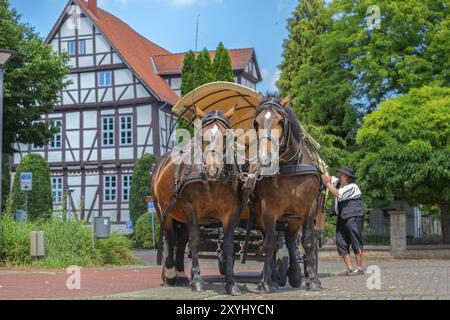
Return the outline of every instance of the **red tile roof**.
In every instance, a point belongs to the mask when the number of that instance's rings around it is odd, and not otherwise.
[[[153,57],[156,68],[159,75],[180,74],[182,70],[185,53],[180,53],[178,54],[167,54]],[[240,70],[244,70],[247,66],[254,54],[254,49],[250,48],[246,48],[244,49],[234,49],[228,50],[230,57],[232,61],[233,68],[235,71]],[[210,55],[212,60],[214,59],[215,55],[215,51],[210,51]]]
[[[170,54],[170,52],[150,41],[138,33],[125,23],[116,17],[98,7],[96,15],[88,9],[88,3],[83,0],[76,0],[80,6],[93,21],[111,43],[126,62],[157,97],[164,101],[174,104],[178,101],[178,97],[168,84],[162,78],[156,74],[151,59],[153,56]]]

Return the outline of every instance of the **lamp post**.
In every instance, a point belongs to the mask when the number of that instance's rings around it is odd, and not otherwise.
[[[15,57],[17,54],[17,52],[10,50],[0,49],[0,177],[2,177],[3,161],[2,147],[3,139],[3,96],[4,76],[4,72],[8,61]],[[2,183],[0,183],[0,224],[1,222],[2,212],[1,207],[2,209]]]

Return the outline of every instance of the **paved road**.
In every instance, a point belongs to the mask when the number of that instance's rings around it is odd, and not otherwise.
[[[155,265],[154,252],[138,252],[146,265],[132,268],[81,269],[81,290],[68,290],[66,284],[69,275],[63,270],[30,270],[18,269],[12,270],[0,269],[0,299],[168,299],[241,299],[252,300],[279,299],[283,300],[294,299],[310,300],[323,299],[439,299],[450,300],[450,260],[393,260],[367,261],[367,265],[377,265],[381,272],[381,289],[368,290],[367,283],[368,275],[357,277],[331,277],[332,273],[343,268],[339,261],[321,261],[319,271],[324,289],[320,292],[310,292],[283,287],[277,294],[266,295],[257,290],[258,275],[262,265],[254,262],[243,266],[237,264],[237,278],[244,296],[236,298],[227,297],[223,289],[223,279],[218,274],[216,261],[202,261],[202,272],[206,285],[206,292],[193,295],[189,288],[173,288],[161,286],[160,268]]]

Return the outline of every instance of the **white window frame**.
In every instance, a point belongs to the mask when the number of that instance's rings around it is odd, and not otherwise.
[[[117,175],[105,175],[103,178],[103,184],[104,202],[109,202],[109,203],[118,201],[117,200]]]
[[[63,178],[61,177],[52,177],[51,182],[52,194],[52,198],[53,204],[58,205],[62,203],[63,193]]]
[[[98,86],[101,87],[111,87],[112,85],[112,71],[101,71],[100,73],[99,71],[97,75],[98,79]],[[107,75],[109,74],[109,82],[107,81],[108,79]]]
[[[106,147],[115,146],[115,120],[114,116],[109,116],[107,117],[102,117],[102,146],[108,146]],[[107,128],[105,130],[105,126],[106,124]],[[107,123],[104,122],[107,121]]]
[[[52,120],[51,123],[51,127],[53,128],[58,125],[60,130],[59,133],[55,133],[52,137],[49,142],[49,148],[53,150],[57,150],[62,148],[62,120]],[[56,143],[59,142],[59,145]],[[58,142],[58,138],[59,136],[59,140]]]
[[[83,40],[78,40],[78,55],[86,55],[86,40],[82,39]]]
[[[123,116],[120,116],[119,120],[120,126],[120,145],[127,146],[132,145],[133,143],[133,119],[131,115],[127,115]],[[123,122],[125,119],[125,123]]]
[[[122,175],[122,201],[125,202],[129,202],[130,200],[131,185],[132,179],[132,175],[130,174],[124,174],[126,175]]]
[[[73,57],[74,56],[76,56],[77,44],[75,40],[72,40],[67,42],[67,46],[68,54]],[[73,50],[73,51],[71,50],[72,48]]]

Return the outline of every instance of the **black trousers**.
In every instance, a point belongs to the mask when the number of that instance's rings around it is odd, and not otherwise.
[[[364,224],[364,216],[353,217],[346,219],[342,219],[339,215],[337,221],[336,240],[337,249],[341,257],[342,256],[346,256],[350,254],[350,246],[351,246],[355,254],[361,254],[363,251],[363,242],[362,235]]]

